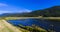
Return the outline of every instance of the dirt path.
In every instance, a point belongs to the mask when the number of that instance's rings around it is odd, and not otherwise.
[[[15,27],[4,20],[0,20],[0,32],[23,32],[21,31]]]

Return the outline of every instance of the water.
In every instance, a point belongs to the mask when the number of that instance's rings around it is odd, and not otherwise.
[[[60,32],[60,21],[52,21],[39,19],[25,19],[21,20],[9,20],[8,22],[14,25],[18,25],[21,24],[25,26],[32,26],[34,24],[43,28],[47,30],[51,29],[52,31],[52,29],[56,31],[56,32]]]

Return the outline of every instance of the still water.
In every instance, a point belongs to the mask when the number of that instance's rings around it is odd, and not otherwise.
[[[40,19],[22,19],[18,20],[9,20],[8,22],[12,24],[17,26],[17,25],[21,24],[25,26],[32,26],[34,24],[43,28],[47,30],[52,29],[50,30],[55,30],[56,32],[60,32],[60,21],[53,21]]]

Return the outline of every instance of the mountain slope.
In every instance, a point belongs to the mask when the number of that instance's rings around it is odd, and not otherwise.
[[[35,14],[39,16],[39,15],[47,17],[51,16],[49,17],[59,17],[60,15],[60,6],[56,6],[42,10],[37,10],[30,13]]]
[[[10,13],[2,14],[1,16],[5,17],[3,16],[7,17],[5,16],[17,17],[35,17],[39,16],[50,17],[60,17],[60,6],[53,6],[55,7],[48,8],[41,10],[36,10],[29,13]]]

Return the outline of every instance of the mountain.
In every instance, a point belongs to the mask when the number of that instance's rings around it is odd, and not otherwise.
[[[22,17],[26,14],[29,14],[27,13],[5,13],[1,15],[0,16],[1,17]]]
[[[29,13],[7,13],[0,15],[0,16],[7,17],[5,16],[17,17],[35,17],[39,16],[48,17],[60,17],[60,6],[55,6],[41,10],[36,10]]]
[[[53,7],[41,10],[37,10],[30,13],[33,14],[34,14],[38,16],[50,17],[60,17],[60,6],[55,6]]]

